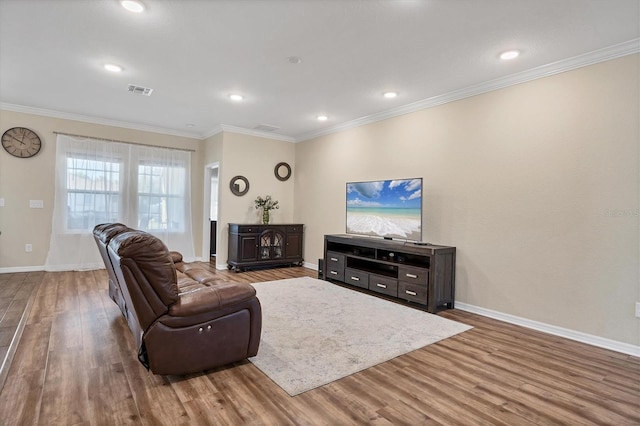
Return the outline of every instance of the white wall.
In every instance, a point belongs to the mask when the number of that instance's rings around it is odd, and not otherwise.
[[[315,262],[322,256],[323,234],[345,232],[345,183],[349,181],[411,177],[423,177],[424,241],[457,246],[456,301],[635,345],[640,344],[640,319],[634,317],[634,303],[640,300],[638,259],[639,157],[639,55],[621,58],[307,141],[296,145],[295,220],[306,224],[305,259]]]

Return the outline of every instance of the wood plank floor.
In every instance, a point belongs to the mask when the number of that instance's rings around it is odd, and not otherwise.
[[[441,316],[475,326],[472,330],[426,347],[295,397],[288,395],[248,361],[186,377],[152,375],[137,362],[132,336],[118,308],[107,296],[107,272],[100,270],[83,272],[57,272],[14,274],[12,280],[40,280],[24,332],[0,396],[0,425],[245,425],[349,425],[354,424],[401,425],[640,425],[640,359],[549,335],[457,310],[444,311]],[[217,271],[229,279],[252,282],[316,275],[315,271],[297,267],[239,273]]]
[[[34,291],[42,280],[43,272],[28,274],[0,274],[0,390],[4,385],[9,367],[14,356],[27,319],[26,314],[32,302]]]

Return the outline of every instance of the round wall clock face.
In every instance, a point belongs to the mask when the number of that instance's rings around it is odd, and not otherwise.
[[[2,137],[2,147],[10,154],[19,158],[27,158],[32,157],[40,151],[41,147],[41,141],[39,137],[36,133],[29,129],[21,127],[15,127],[7,130]]]

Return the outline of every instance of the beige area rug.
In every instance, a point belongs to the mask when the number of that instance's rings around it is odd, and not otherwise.
[[[313,278],[304,277],[253,284],[262,306],[263,324],[261,342],[258,355],[248,359],[289,394],[293,396],[334,381],[388,360],[470,329],[470,326]]]

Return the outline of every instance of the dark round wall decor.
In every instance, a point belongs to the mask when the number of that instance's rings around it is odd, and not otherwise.
[[[243,196],[248,192],[249,188],[249,182],[246,177],[238,175],[232,178],[230,182],[230,188],[231,192],[237,196]]]
[[[285,162],[279,162],[275,167],[274,172],[277,179],[281,181],[285,181],[289,179],[291,175],[291,168],[289,164]]]

